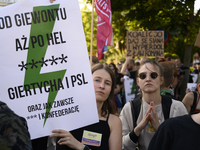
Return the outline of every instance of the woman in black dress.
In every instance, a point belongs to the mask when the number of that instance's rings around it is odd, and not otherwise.
[[[89,149],[96,150],[121,150],[122,146],[122,124],[119,118],[115,114],[112,103],[113,95],[114,97],[115,82],[115,78],[114,74],[110,68],[99,63],[100,64],[95,64],[92,68],[92,74],[93,80],[96,99],[97,107],[99,118],[99,122],[85,127],[74,130],[69,132],[61,129],[57,129],[52,131],[53,133],[50,137],[58,137],[57,141],[56,150],[85,150]]]

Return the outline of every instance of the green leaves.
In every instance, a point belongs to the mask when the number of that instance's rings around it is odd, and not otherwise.
[[[170,33],[171,42],[175,42],[174,44],[169,44],[165,45],[165,51],[173,51],[173,53],[180,53],[180,49],[182,54],[178,56],[184,57],[183,50],[185,49],[184,46],[189,45],[194,45],[195,40],[197,35],[200,28],[200,15],[194,14],[194,4],[195,0],[122,0],[111,0],[111,6],[113,17],[113,35],[115,46],[118,42],[120,52],[126,50],[126,31],[129,30],[141,31],[142,30],[151,30],[160,27],[164,30]],[[87,0],[87,2],[91,2],[91,0]],[[174,41],[174,37],[176,40]]]

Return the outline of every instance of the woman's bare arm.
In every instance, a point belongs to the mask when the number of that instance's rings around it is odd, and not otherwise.
[[[110,128],[109,146],[109,149],[112,150],[121,150],[122,148],[122,125],[121,120],[117,116],[110,114],[109,120],[108,121]]]
[[[186,94],[182,101],[186,108],[188,112],[189,113],[190,113],[192,105],[193,105],[194,97],[193,92],[190,92]]]

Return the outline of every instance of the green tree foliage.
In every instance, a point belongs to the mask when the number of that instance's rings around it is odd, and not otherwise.
[[[106,62],[108,64],[112,63],[111,62],[116,64],[120,61],[123,60],[121,61],[125,61],[126,50],[122,51],[118,49],[117,50],[114,48],[110,48],[109,51],[106,51],[104,56],[105,58],[104,57],[104,62]]]
[[[121,54],[123,50],[124,52],[126,48],[126,40],[127,22],[124,20],[125,14],[124,12],[117,12],[116,10],[116,12],[112,14],[112,18],[113,36],[114,46],[108,46],[109,50],[109,52],[105,53],[105,55],[104,59],[107,58],[112,57],[116,50],[117,48]],[[84,30],[87,44],[88,51],[90,51],[91,30],[91,14],[92,16],[91,9],[91,3],[86,3],[90,6],[86,6],[81,9],[81,11],[83,23]],[[95,11],[94,12],[94,21],[93,44],[93,51],[97,52],[96,39],[96,35],[97,29],[96,24],[97,26],[97,15]],[[82,2],[85,3],[85,1]],[[125,54],[124,57],[125,59]],[[104,61],[103,59],[102,62]]]
[[[86,2],[83,0],[82,4],[83,4],[84,7],[82,8],[81,9],[82,20],[84,32],[85,34],[86,41],[88,52],[89,53],[90,53],[91,37],[91,28],[92,12],[91,10],[92,6],[90,4],[86,5]],[[94,15],[93,30],[93,42],[92,47],[94,52],[97,52],[97,46],[96,42],[97,43],[96,39],[97,25],[97,15],[94,10]]]
[[[131,22],[135,20],[140,23],[139,26],[145,30],[149,30],[154,29],[158,27],[162,27],[166,31],[171,32],[175,32],[179,29],[178,40],[174,36],[173,38],[177,44],[176,47],[180,44],[185,45],[184,50],[180,50],[182,55],[183,51],[184,51],[184,65],[190,67],[192,48],[199,30],[200,24],[200,10],[197,11],[197,13],[194,13],[194,6],[195,0],[122,0],[111,0],[112,10],[113,13],[118,12],[126,12],[124,19],[125,21],[129,21]],[[186,70],[184,78],[182,81],[182,86],[181,98],[183,98],[187,86],[187,82],[189,77],[189,70]],[[168,47],[172,48],[172,42]]]

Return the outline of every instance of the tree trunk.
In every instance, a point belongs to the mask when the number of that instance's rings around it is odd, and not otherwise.
[[[185,71],[185,75],[184,76],[181,83],[181,89],[180,96],[179,100],[183,101],[181,100],[184,98],[186,89],[187,88],[187,84],[189,80],[190,69],[185,69],[187,70],[183,70]],[[190,67],[190,61],[191,55],[192,45],[186,45],[185,51],[184,62],[185,63],[183,63],[185,67]]]

